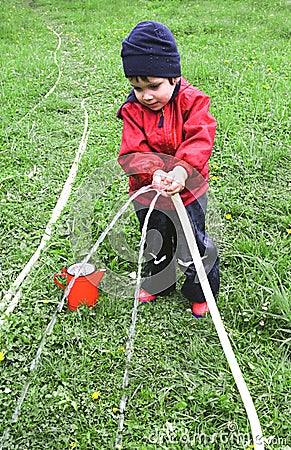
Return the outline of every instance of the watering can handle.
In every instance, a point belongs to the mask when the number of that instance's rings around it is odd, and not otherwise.
[[[63,267],[62,272],[54,274],[54,276],[53,280],[55,284],[59,286],[62,290],[65,290],[66,287],[57,280],[57,277],[62,277],[66,279],[67,279],[67,272],[65,267],[64,269]]]

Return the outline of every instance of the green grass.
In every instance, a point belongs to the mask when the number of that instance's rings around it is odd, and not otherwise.
[[[128,85],[123,75],[120,54],[121,41],[138,21],[151,18],[166,23],[175,34],[180,51],[184,77],[211,97],[211,110],[218,123],[217,136],[211,162],[211,184],[209,228],[220,250],[222,280],[218,303],[225,326],[257,409],[268,449],[284,449],[290,442],[290,289],[290,122],[290,1],[165,1],[159,0],[106,2],[102,0],[69,1],[37,0],[31,2],[2,0],[0,32],[1,66],[0,182],[1,236],[0,290],[2,298],[38,246],[79,146],[84,126],[83,98],[89,117],[89,137],[70,199],[46,248],[22,285],[22,295],[17,309],[0,328],[1,375],[0,384],[0,437],[9,428],[9,436],[2,449],[114,449],[118,423],[118,413],[125,362],[124,350],[131,321],[134,281],[128,275],[135,271],[140,237],[132,211],[125,215],[102,244],[93,259],[98,267],[107,267],[108,275],[103,278],[100,302],[95,311],[84,308],[72,313],[65,308],[58,316],[54,331],[48,336],[38,367],[32,374],[29,368],[62,293],[52,282],[53,274],[83,256],[127,199],[127,179],[116,164],[122,124],[114,115],[128,93]],[[210,317],[196,322],[187,309],[191,306],[178,293],[138,309],[134,353],[131,363],[123,441],[124,449],[196,449],[201,450],[248,449],[251,427]],[[26,380],[31,382],[17,422],[10,420]],[[52,93],[47,95],[58,79],[60,67],[61,77]],[[91,399],[94,392],[100,392],[100,399]],[[124,238],[129,248],[124,251]],[[59,51],[57,33],[61,40]]]

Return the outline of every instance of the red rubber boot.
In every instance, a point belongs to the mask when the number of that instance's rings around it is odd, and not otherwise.
[[[204,303],[193,303],[192,308],[192,314],[197,318],[202,318],[202,316],[208,312],[209,312],[209,308],[208,307],[207,302],[202,302]]]
[[[156,296],[149,293],[143,289],[142,288],[139,292],[138,299],[141,303],[146,303],[155,301],[157,297]]]

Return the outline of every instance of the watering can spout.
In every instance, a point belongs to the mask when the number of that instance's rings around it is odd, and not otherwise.
[[[91,275],[91,280],[93,284],[97,287],[99,284],[101,280],[105,273],[106,269],[99,269],[98,271],[94,272],[95,273]]]

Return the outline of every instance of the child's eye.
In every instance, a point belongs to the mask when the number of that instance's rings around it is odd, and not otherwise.
[[[133,89],[138,92],[141,92],[143,90],[139,87],[134,87]]]
[[[158,89],[159,85],[151,85],[150,88],[153,89],[153,90]]]

